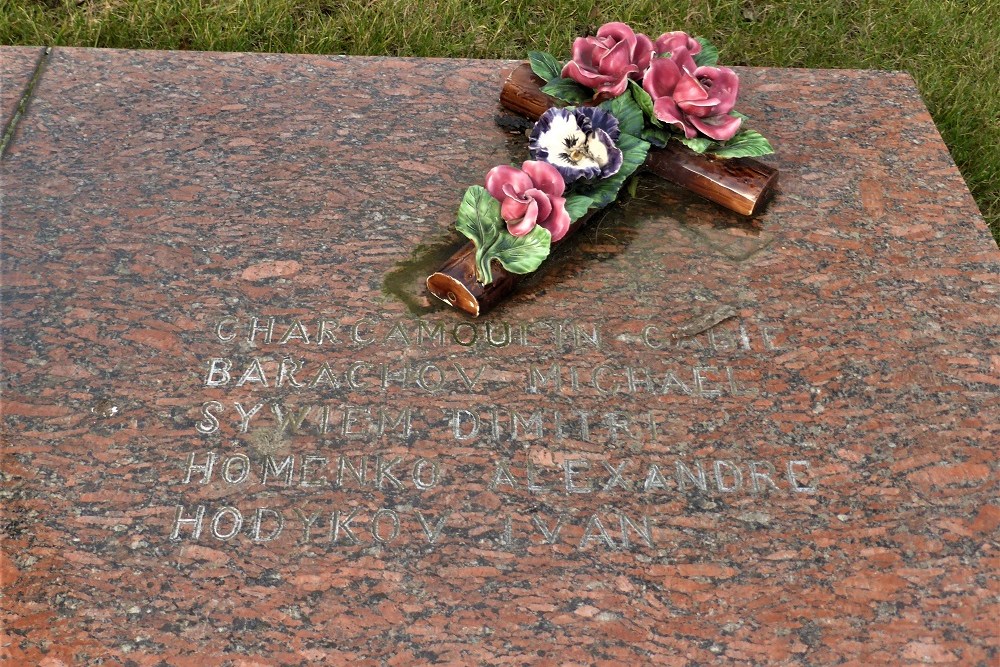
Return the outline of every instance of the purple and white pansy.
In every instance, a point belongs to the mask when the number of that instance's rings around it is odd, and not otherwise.
[[[617,173],[622,166],[623,154],[616,144],[620,135],[618,120],[610,113],[597,107],[581,107],[577,108],[552,108],[545,112],[535,124],[529,139],[529,150],[532,158],[552,165],[558,170],[567,184],[583,179],[607,178]]]

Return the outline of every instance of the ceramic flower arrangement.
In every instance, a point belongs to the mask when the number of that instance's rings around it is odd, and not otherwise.
[[[571,106],[548,109],[536,122],[529,136],[529,159],[519,166],[500,165],[487,172],[484,185],[469,187],[459,208],[456,228],[475,245],[475,279],[484,286],[493,283],[492,261],[497,260],[510,274],[534,272],[548,256],[552,244],[561,240],[579,219],[616,201],[623,186],[644,162],[650,149],[678,140],[694,152],[719,158],[754,157],[774,152],[765,137],[743,126],[746,118],[734,110],[740,83],[734,71],[717,65],[718,51],[705,40],[679,32],[664,33],[654,41],[623,23],[607,23],[594,36],[575,39],[571,60],[563,65],[548,53],[529,53],[532,72],[546,82],[541,91]]]

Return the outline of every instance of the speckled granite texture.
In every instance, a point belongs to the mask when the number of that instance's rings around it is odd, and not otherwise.
[[[43,49],[39,47],[5,47],[0,56],[0,125],[0,136],[5,131],[35,70],[36,64],[42,54]]]
[[[480,322],[430,302],[420,282],[461,239],[450,227],[462,192],[496,164],[524,159],[525,142],[495,127],[501,62],[109,51],[55,49],[2,167],[3,475],[0,653],[13,664],[229,665],[596,664],[715,665],[997,664],[998,606],[997,406],[1000,401],[1000,255],[907,74],[868,71],[742,70],[742,109],[776,146],[781,188],[765,215],[749,224],[668,184],[645,178],[633,199],[569,241],[544,272]],[[693,320],[726,306],[738,315],[694,336]],[[3,49],[4,70],[29,51]],[[243,432],[238,414],[264,403]]]

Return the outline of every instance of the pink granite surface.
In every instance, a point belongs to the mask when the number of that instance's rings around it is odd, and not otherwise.
[[[776,147],[781,189],[765,215],[750,224],[659,181],[644,179],[635,199],[582,232],[506,304],[475,323],[429,300],[419,283],[461,238],[450,229],[462,191],[496,164],[524,159],[524,141],[494,126],[501,62],[56,49],[0,172],[7,191],[2,225],[3,427],[1,654],[13,664],[248,665],[364,664],[991,665],[998,661],[997,403],[1000,398],[1000,255],[908,75],[888,72],[743,69],[742,108]],[[693,337],[677,337],[691,319],[727,305],[738,315]],[[237,405],[266,404],[241,432]],[[279,427],[272,405],[302,422]],[[208,482],[199,468],[212,452],[218,457]],[[252,318],[275,331],[252,334]]]
[[[1,132],[5,130],[17,108],[27,85],[30,81],[43,50],[41,47],[5,47],[0,56],[0,124]]]

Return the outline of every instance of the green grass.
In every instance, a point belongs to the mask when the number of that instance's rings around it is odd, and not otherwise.
[[[721,47],[724,62],[735,65],[896,69],[910,71],[996,239],[1000,244],[1000,0],[799,0],[793,1],[737,0],[673,2],[633,0],[599,3],[594,0],[489,0],[479,3],[457,0],[137,0],[0,0],[0,44],[138,48],[494,58],[523,58],[530,48],[567,54],[573,38],[612,20],[622,20],[649,34],[676,28],[707,37]]]

